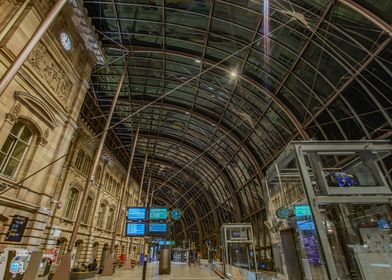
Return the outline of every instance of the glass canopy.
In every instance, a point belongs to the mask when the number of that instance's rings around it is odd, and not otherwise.
[[[297,139],[385,139],[391,137],[392,93],[391,83],[392,59],[391,37],[392,1],[352,0],[263,0],[84,0],[84,4],[100,38],[106,57],[106,65],[96,67],[91,76],[91,93],[86,99],[83,109],[83,117],[98,133],[102,130],[105,117],[109,110],[126,57],[129,62],[127,73],[112,122],[113,128],[107,143],[126,167],[134,138],[135,130],[140,122],[140,135],[136,151],[135,172],[140,174],[147,154],[147,170],[143,188],[151,181],[154,203],[184,210],[183,222],[178,230],[181,234],[206,232],[207,236],[217,234],[220,222],[248,221],[263,210],[260,181],[263,172],[290,140]],[[387,158],[384,168],[392,168]]]

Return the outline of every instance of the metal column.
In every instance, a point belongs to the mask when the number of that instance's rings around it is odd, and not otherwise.
[[[117,207],[117,211],[115,224],[112,236],[110,251],[110,255],[105,262],[103,270],[101,274],[103,276],[112,276],[113,274],[113,267],[114,255],[115,243],[117,234],[117,230],[119,223],[122,204],[125,191],[128,187],[130,175],[132,167],[136,146],[138,140],[140,125],[140,121],[135,135],[134,140],[133,146],[129,162],[127,171],[126,178],[121,194],[119,201],[119,206]]]
[[[128,60],[126,57],[124,64],[122,74],[118,84],[117,89],[113,97],[112,103],[105,125],[103,132],[98,145],[90,171],[89,176],[86,182],[83,192],[82,200],[79,208],[77,214],[70,240],[67,249],[67,253],[63,258],[52,279],[55,280],[69,280],[70,276],[71,262],[71,254],[73,249],[80,224],[83,214],[84,207],[82,206],[86,204],[90,188],[94,181],[96,172],[102,152],[107,134],[110,126],[111,121],[120,92],[125,76],[127,72],[128,64]]]

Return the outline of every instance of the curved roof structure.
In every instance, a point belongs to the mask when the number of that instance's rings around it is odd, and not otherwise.
[[[136,151],[135,168],[141,173],[147,152],[147,167],[144,189],[149,184],[154,203],[184,210],[184,220],[179,225],[178,232],[185,235],[200,235],[202,231],[214,236],[221,222],[246,221],[262,210],[261,181],[264,168],[269,165],[290,140],[297,139],[383,139],[391,137],[392,93],[391,75],[392,69],[391,25],[392,17],[392,2],[368,0],[290,0],[84,0],[84,4],[100,37],[107,61],[107,65],[97,67],[91,75],[92,95],[86,99],[84,113],[86,120],[99,131],[101,119],[108,113],[126,57],[128,62],[127,74],[112,122],[113,127],[112,143],[126,163],[125,152],[130,153],[136,128],[140,122],[140,133]],[[91,110],[95,103],[100,109]]]

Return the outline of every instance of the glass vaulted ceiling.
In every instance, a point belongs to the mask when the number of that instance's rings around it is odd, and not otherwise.
[[[141,173],[145,156],[148,152],[147,174],[151,179],[155,203],[186,210],[181,232],[195,230],[195,218],[202,220],[202,229],[208,234],[216,230],[217,223],[248,219],[262,208],[260,179],[263,170],[290,140],[307,138],[332,139],[389,138],[391,134],[392,94],[391,82],[392,58],[391,37],[392,1],[374,0],[293,0],[289,1],[277,0],[111,0],[85,0],[84,3],[100,37],[108,64],[96,67],[91,76],[91,95],[86,98],[83,112],[85,118],[98,132],[102,125],[100,116],[108,113],[113,95],[120,77],[125,55],[129,58],[128,70],[112,124],[128,118],[113,129],[111,144],[125,163],[130,152],[135,129],[140,120],[140,136],[136,152],[136,169]],[[134,113],[164,94],[168,95],[138,113]],[[384,167],[391,168],[387,161]],[[92,109],[95,103],[99,108]]]

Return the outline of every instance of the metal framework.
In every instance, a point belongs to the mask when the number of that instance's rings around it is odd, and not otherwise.
[[[113,129],[110,145],[125,164],[120,151],[130,152],[132,144],[130,137],[136,119],[140,121],[140,140],[136,146],[135,170],[142,170],[142,160],[148,148],[149,158],[148,171],[152,174],[155,203],[170,203],[173,207],[184,208],[184,222],[179,229],[179,235],[188,236],[201,221],[204,229],[217,228],[216,222],[248,221],[263,214],[261,183],[264,170],[292,139],[373,139],[390,137],[392,104],[391,95],[391,25],[392,5],[386,1],[362,1],[338,0],[299,1],[270,1],[270,30],[263,30],[263,6],[266,1],[254,0],[245,1],[217,0],[191,1],[159,0],[147,1],[83,0],[84,4],[99,34],[105,51],[107,64],[96,68],[91,75],[93,99],[86,99],[83,112],[84,119],[94,128],[99,129],[102,115],[106,115],[119,78],[125,55],[130,55],[127,79],[124,83],[111,125],[121,120],[192,78],[197,77]],[[174,187],[184,194],[175,199],[169,195]],[[269,41],[271,52],[264,53],[264,39]],[[190,199],[199,205],[187,212]],[[242,47],[244,50],[229,58]],[[383,169],[391,170],[386,162]],[[195,221],[195,210],[200,221]]]

